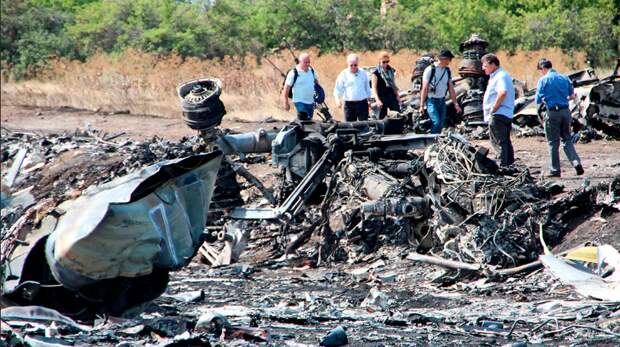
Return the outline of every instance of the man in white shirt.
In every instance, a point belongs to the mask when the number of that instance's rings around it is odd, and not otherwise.
[[[367,74],[358,68],[359,58],[356,54],[350,54],[347,58],[348,68],[344,69],[338,76],[334,88],[334,95],[338,108],[342,105],[341,99],[344,100],[344,113],[346,121],[364,121],[368,120],[371,93],[370,88],[370,83]]]
[[[292,100],[296,109],[299,120],[311,120],[314,110],[314,102],[315,84],[319,83],[318,79],[314,71],[310,65],[310,55],[307,53],[303,53],[298,57],[299,62],[297,66],[289,71],[287,75],[282,93],[283,106],[286,111],[290,110],[289,100],[290,94],[292,91]]]
[[[509,166],[514,163],[514,152],[510,137],[515,101],[515,92],[512,79],[506,71],[500,67],[500,62],[496,55],[490,53],[481,57],[482,67],[485,73],[490,76],[483,99],[483,107],[484,119],[489,125],[489,134],[491,143],[499,155],[502,168]]]

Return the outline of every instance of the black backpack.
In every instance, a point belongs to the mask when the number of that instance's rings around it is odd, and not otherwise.
[[[297,70],[295,66],[294,68],[288,70],[286,74],[282,83],[282,89],[284,89],[286,85],[286,78],[292,69],[292,71],[294,71],[293,83],[292,84],[289,91],[288,96],[289,99],[293,97],[293,86],[294,86],[299,75]],[[316,78],[315,73],[312,67],[310,67],[310,69],[313,75],[315,81],[316,83]]]
[[[434,78],[436,69],[436,65],[433,64],[431,70],[431,74],[429,78],[429,85],[430,85]],[[448,79],[448,83],[451,83],[451,71],[449,67],[446,67],[447,71]],[[448,91],[448,90],[449,89],[445,90]]]

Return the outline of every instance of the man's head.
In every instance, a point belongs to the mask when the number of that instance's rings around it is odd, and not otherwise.
[[[454,56],[450,50],[446,49],[441,49],[439,54],[438,56],[439,66],[443,67],[447,67],[450,63]]]
[[[500,65],[499,59],[498,59],[496,55],[492,53],[489,53],[481,57],[482,67],[485,73],[485,74],[490,75],[498,69],[499,69]]]
[[[355,54],[349,54],[347,57],[347,63],[349,68],[351,72],[355,73],[358,71],[359,57]]]
[[[543,58],[539,60],[537,64],[537,70],[539,70],[542,74],[546,74],[552,67],[552,62],[545,58]]]
[[[299,64],[302,69],[306,70],[309,68],[310,64],[310,55],[307,53],[301,53],[299,57]]]
[[[390,60],[390,56],[388,52],[386,51],[382,51],[379,55],[379,64],[384,68],[386,68],[389,64]]]

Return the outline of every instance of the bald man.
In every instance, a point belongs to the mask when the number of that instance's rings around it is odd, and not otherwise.
[[[307,53],[303,53],[298,58],[299,62],[297,66],[289,71],[286,78],[284,87],[281,95],[284,108],[287,112],[290,108],[289,99],[290,92],[292,91],[292,100],[296,109],[298,119],[303,120],[308,120],[312,119],[314,108],[314,103],[315,83],[319,85],[319,80],[310,64],[310,55]]]
[[[366,73],[359,69],[359,57],[354,54],[350,54],[347,58],[347,68],[341,71],[336,81],[334,89],[334,95],[338,108],[342,105],[342,99],[344,102],[344,113],[346,121],[364,121],[368,120],[371,92],[369,79]]]

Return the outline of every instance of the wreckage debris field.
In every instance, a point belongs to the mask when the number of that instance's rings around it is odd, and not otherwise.
[[[182,120],[126,115],[104,115],[91,112],[2,106],[2,264],[2,345],[33,345],[39,343],[113,346],[146,345],[159,346],[268,345],[287,346],[344,345],[359,346],[555,344],[612,346],[620,344],[620,162],[620,141],[601,139],[576,144],[586,175],[576,177],[569,166],[562,166],[563,178],[546,179],[547,147],[542,136],[514,138],[516,165],[508,170],[498,169],[486,140],[469,140],[456,133],[417,145],[426,138],[406,138],[418,147],[403,151],[384,151],[378,161],[373,150],[353,148],[347,137],[311,142],[307,150],[315,165],[285,172],[272,164],[272,153],[237,155],[210,151],[201,138],[184,126]],[[154,224],[161,226],[164,243],[189,245],[153,260],[153,274],[122,267],[126,277],[94,283],[114,291],[125,285],[124,300],[111,301],[79,276],[67,276],[72,265],[54,252],[67,240],[84,247],[60,232],[79,206],[95,217],[95,207],[107,212],[98,225],[87,230],[89,238],[97,236],[124,211],[112,193],[132,181],[125,204],[138,216],[143,205]],[[51,268],[49,273],[14,273],[15,253],[26,252]],[[205,222],[191,193],[194,184],[203,184],[200,202],[210,202],[203,244],[197,244],[195,221]],[[283,128],[283,123],[240,123],[224,119],[227,134]],[[306,173],[319,177],[306,198],[287,206]],[[185,213],[188,217],[187,227],[156,220],[153,211],[165,211],[172,216]],[[79,203],[105,195],[112,203],[102,207]],[[39,280],[43,286],[26,286],[7,274]],[[53,284],[64,289],[51,300],[45,296]],[[35,240],[47,230],[56,243]],[[374,143],[393,145],[394,138],[387,135]],[[174,235],[185,228],[190,236],[182,239]],[[268,211],[268,218],[255,218],[255,213]],[[149,204],[160,200],[170,205]],[[166,227],[173,237],[166,239]]]

